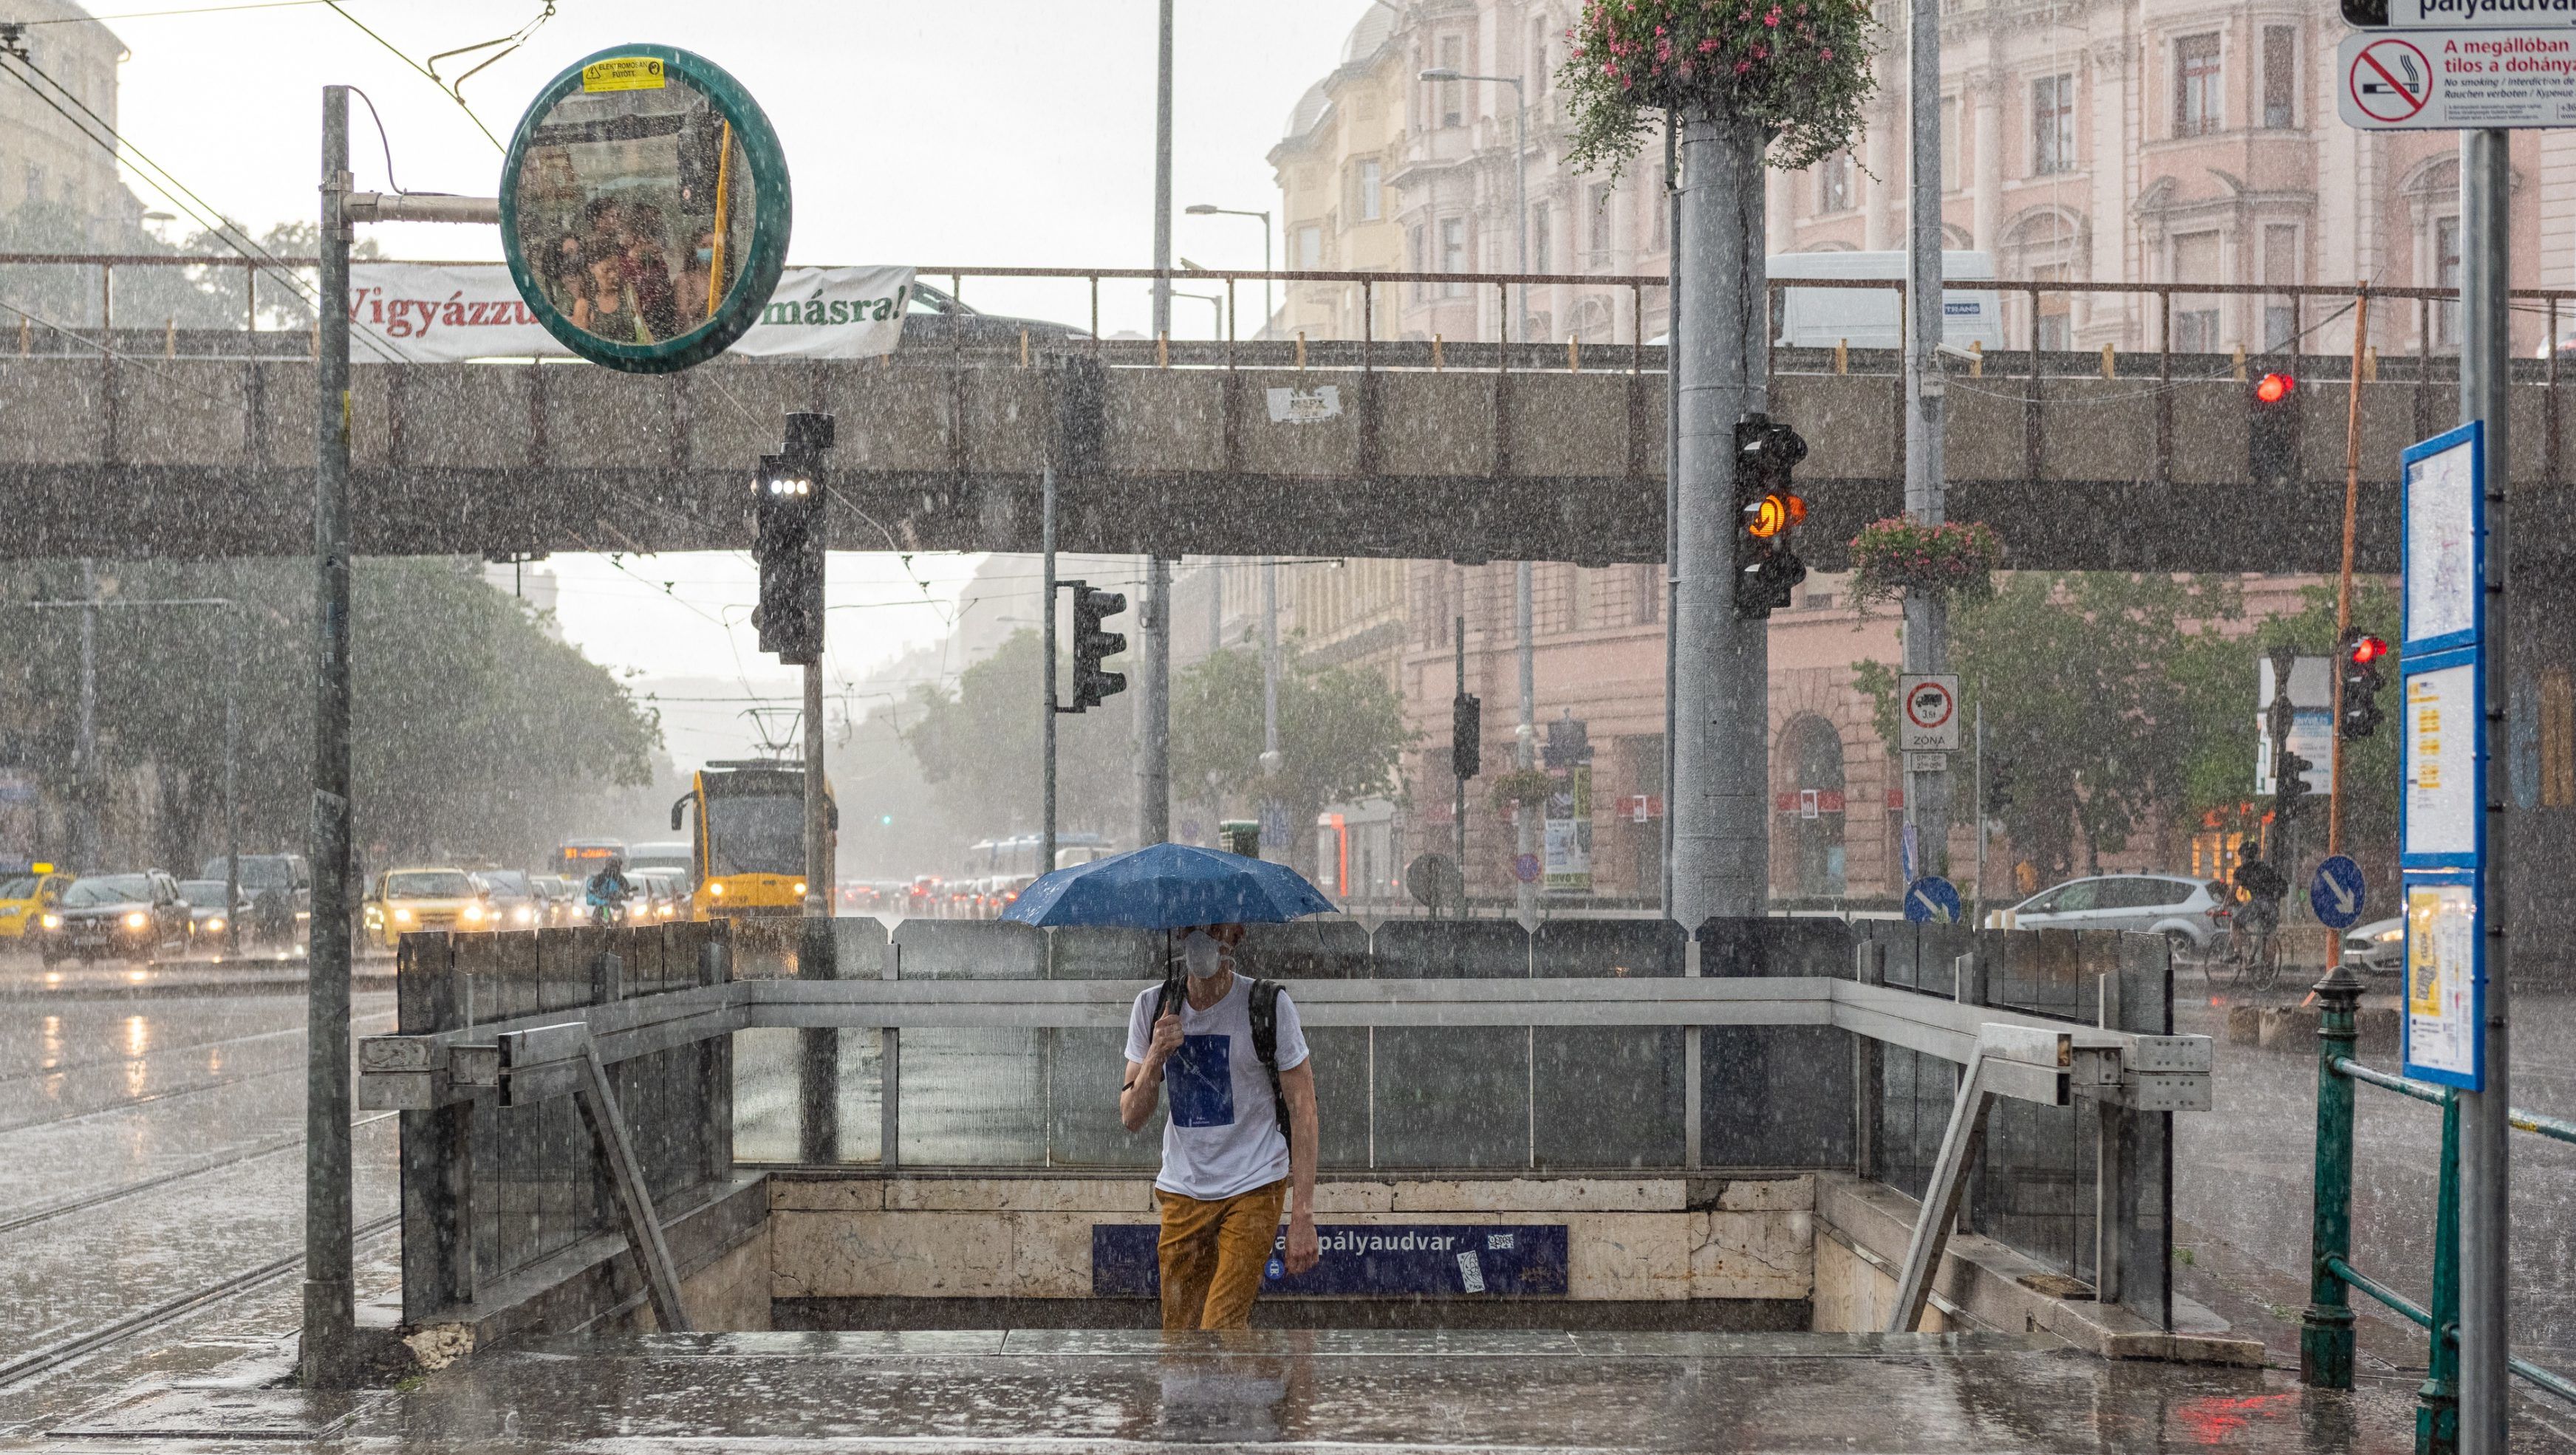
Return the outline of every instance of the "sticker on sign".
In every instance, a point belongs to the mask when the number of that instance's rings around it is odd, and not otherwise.
[[[2346,37],[2339,50],[2339,115],[2346,124],[2362,129],[2508,129],[2576,126],[2576,27],[2477,28],[2363,32]]]

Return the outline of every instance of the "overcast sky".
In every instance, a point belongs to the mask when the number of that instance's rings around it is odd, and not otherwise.
[[[981,0],[977,2],[558,0],[558,14],[464,88],[483,124],[505,141],[526,99],[559,70],[594,51],[642,40],[707,55],[747,85],[783,138],[795,195],[790,262],[1140,267],[1151,263],[1156,5],[1150,0]],[[325,4],[291,4],[158,16],[135,14],[228,0],[93,0],[132,53],[121,70],[120,128],[130,141],[223,211],[254,228],[314,214],[321,85],[344,81],[366,91],[389,133],[394,174],[405,189],[489,195],[497,189],[500,152],[444,92]],[[1175,202],[1275,210],[1277,193],[1266,157],[1298,95],[1336,63],[1344,36],[1372,0],[1177,0]],[[784,680],[743,623],[755,589],[743,554],[554,559],[566,634],[601,661],[643,676],[748,681],[764,691]],[[972,558],[918,556],[907,571],[887,555],[836,555],[829,585],[835,602],[921,603],[832,614],[834,676],[856,676],[941,632]],[[539,0],[342,0],[348,11],[413,60],[517,32],[543,9]],[[1259,267],[1262,230],[1248,218],[1175,218],[1175,252],[1211,267]],[[497,229],[408,225],[370,230],[391,257],[498,258]],[[968,300],[1001,311],[1087,322],[1081,287],[1009,293],[967,281]],[[352,121],[354,166],[361,188],[385,185],[385,152],[361,106]],[[1145,294],[1104,288],[1104,331],[1146,326]],[[732,709],[706,704],[698,731],[673,734],[678,756],[712,744]],[[1212,308],[1178,301],[1175,332],[1203,332]],[[138,178],[129,178],[149,207],[171,209]],[[451,77],[483,57],[441,62]]]

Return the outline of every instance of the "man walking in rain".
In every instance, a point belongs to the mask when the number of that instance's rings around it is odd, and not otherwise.
[[[1232,964],[1244,927],[1228,924],[1189,928],[1180,939],[1185,976],[1141,991],[1132,1009],[1119,1113],[1131,1133],[1145,1127],[1168,1085],[1170,1109],[1155,1188],[1162,1223],[1158,1249],[1164,1330],[1245,1328],[1275,1244],[1284,1203],[1291,1205],[1283,1267],[1292,1274],[1310,1270],[1320,1259],[1313,1206],[1318,1133],[1317,1101],[1308,1050],[1294,1005],[1277,985],[1236,975]]]

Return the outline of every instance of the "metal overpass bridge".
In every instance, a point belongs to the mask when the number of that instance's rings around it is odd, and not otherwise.
[[[355,524],[362,554],[738,549],[749,543],[747,473],[793,409],[838,416],[833,541],[842,549],[1036,550],[1040,472],[1052,454],[1061,472],[1062,548],[1082,552],[1569,560],[1589,565],[1660,560],[1664,538],[1665,386],[1661,346],[1339,341],[1175,342],[1073,338],[915,348],[867,361],[725,359],[678,376],[645,378],[549,363],[359,364],[352,401]],[[2332,571],[2338,562],[2348,360],[2310,356],[2253,361],[2297,375],[2296,483],[2257,484],[2248,465],[2253,392],[2232,355],[2045,353],[2032,349],[1952,361],[1946,455],[1951,515],[1993,524],[2018,568]],[[135,330],[29,335],[0,356],[0,557],[276,555],[309,548],[314,399],[305,333]],[[1901,511],[1902,405],[1893,352],[1779,348],[1772,359],[1772,412],[1799,427],[1813,448],[1799,476],[1814,513],[1801,550],[1830,570],[1859,525]],[[2361,568],[2395,569],[2397,452],[2454,421],[2452,360],[2386,359],[2363,389]],[[2516,391],[2513,450],[2517,483],[2563,492],[2571,422],[2550,361],[2528,360]]]

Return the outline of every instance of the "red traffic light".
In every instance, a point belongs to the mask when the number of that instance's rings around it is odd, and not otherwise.
[[[2365,635],[2354,641],[2350,649],[2350,660],[2356,665],[2366,666],[2376,662],[2389,654],[2389,644],[2382,638]]]
[[[2278,404],[2294,391],[2296,385],[2294,377],[2286,373],[2265,373],[2255,386],[2255,397],[2263,404]]]

